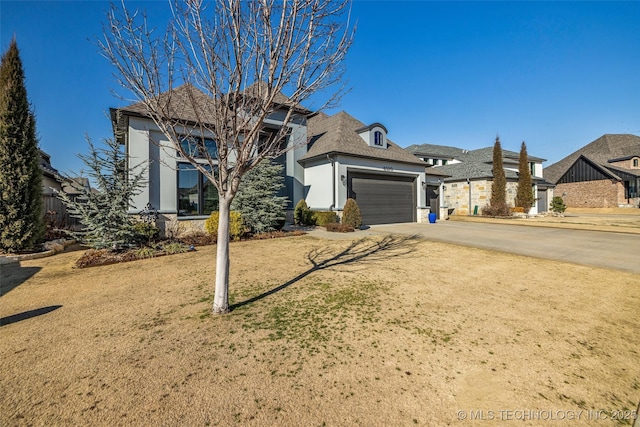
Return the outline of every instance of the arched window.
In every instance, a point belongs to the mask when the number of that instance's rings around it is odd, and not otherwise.
[[[374,134],[374,144],[377,146],[384,146],[384,137],[383,133],[379,131],[375,131]]]

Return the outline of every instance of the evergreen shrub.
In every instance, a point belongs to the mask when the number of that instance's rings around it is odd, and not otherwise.
[[[308,207],[305,200],[301,199],[296,205],[294,212],[294,223],[297,225],[316,225],[313,218],[312,211]]]
[[[350,198],[346,202],[343,211],[342,223],[346,225],[350,226],[354,228],[359,228],[362,224],[361,214],[357,203],[354,199]]]
[[[158,238],[160,231],[158,227],[153,223],[139,221],[133,224],[133,229],[136,236],[136,240],[140,243],[145,243],[147,244],[154,240]]]
[[[325,226],[329,223],[338,223],[339,221],[338,217],[336,212],[330,211],[312,211],[312,218],[315,225],[321,226]]]
[[[550,208],[553,212],[561,213],[565,212],[566,208],[566,206],[561,196],[554,196],[551,203]]]
[[[241,213],[237,211],[231,211],[229,221],[229,237],[233,240],[239,240],[245,233],[245,228],[242,219]],[[210,216],[205,222],[205,231],[210,234],[217,236],[218,231],[219,217],[219,211],[213,211]]]

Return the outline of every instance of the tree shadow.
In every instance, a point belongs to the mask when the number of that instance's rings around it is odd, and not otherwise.
[[[41,270],[41,267],[23,267],[18,263],[14,263],[10,264],[4,264],[0,265],[0,296],[2,296],[14,289]]]
[[[320,249],[314,248],[306,255],[312,267],[285,283],[247,300],[230,305],[230,311],[261,300],[290,286],[314,272],[342,265],[358,263],[366,263],[382,261],[411,253],[414,247],[420,240],[420,235],[386,235],[380,240],[365,238],[354,241],[345,249],[335,254],[328,248]]]
[[[27,311],[13,315],[0,318],[0,326],[4,326],[10,324],[18,322],[49,313],[58,309],[62,307],[62,305],[55,305],[53,306],[49,306]]]

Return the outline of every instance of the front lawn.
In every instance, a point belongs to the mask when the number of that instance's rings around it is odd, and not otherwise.
[[[640,282],[637,275],[394,236],[332,241],[303,236],[231,244],[231,301],[235,309],[227,316],[210,316],[215,265],[215,245],[171,256],[83,269],[71,268],[83,252],[77,251],[22,263],[20,267],[2,267],[0,347],[0,425],[233,425],[338,426],[478,425],[477,416],[507,417],[524,410],[580,415],[580,425],[632,425],[628,419],[620,421],[588,419],[588,411],[635,411],[640,399]],[[511,420],[512,425],[541,425],[540,420]]]

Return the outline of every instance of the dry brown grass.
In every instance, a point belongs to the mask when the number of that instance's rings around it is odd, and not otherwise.
[[[568,209],[564,216],[559,217],[549,216],[540,216],[528,218],[492,218],[480,216],[458,216],[454,215],[450,217],[451,220],[458,221],[490,222],[506,224],[564,228],[581,229],[587,230],[630,233],[631,234],[640,234],[640,209],[623,208],[593,209],[588,209]]]
[[[478,425],[480,421],[459,422],[457,410],[546,410],[635,410],[640,398],[640,284],[637,275],[398,237],[358,239],[325,241],[309,236],[233,243],[231,296],[236,308],[229,316],[210,316],[215,246],[184,254],[80,270],[70,268],[82,252],[68,252],[49,258],[23,262],[19,269],[4,267],[0,316],[11,323],[0,326],[0,425],[282,425],[301,426]],[[619,422],[590,420],[582,413],[579,425],[630,425],[629,421]],[[514,425],[566,425],[570,423],[513,420]]]

